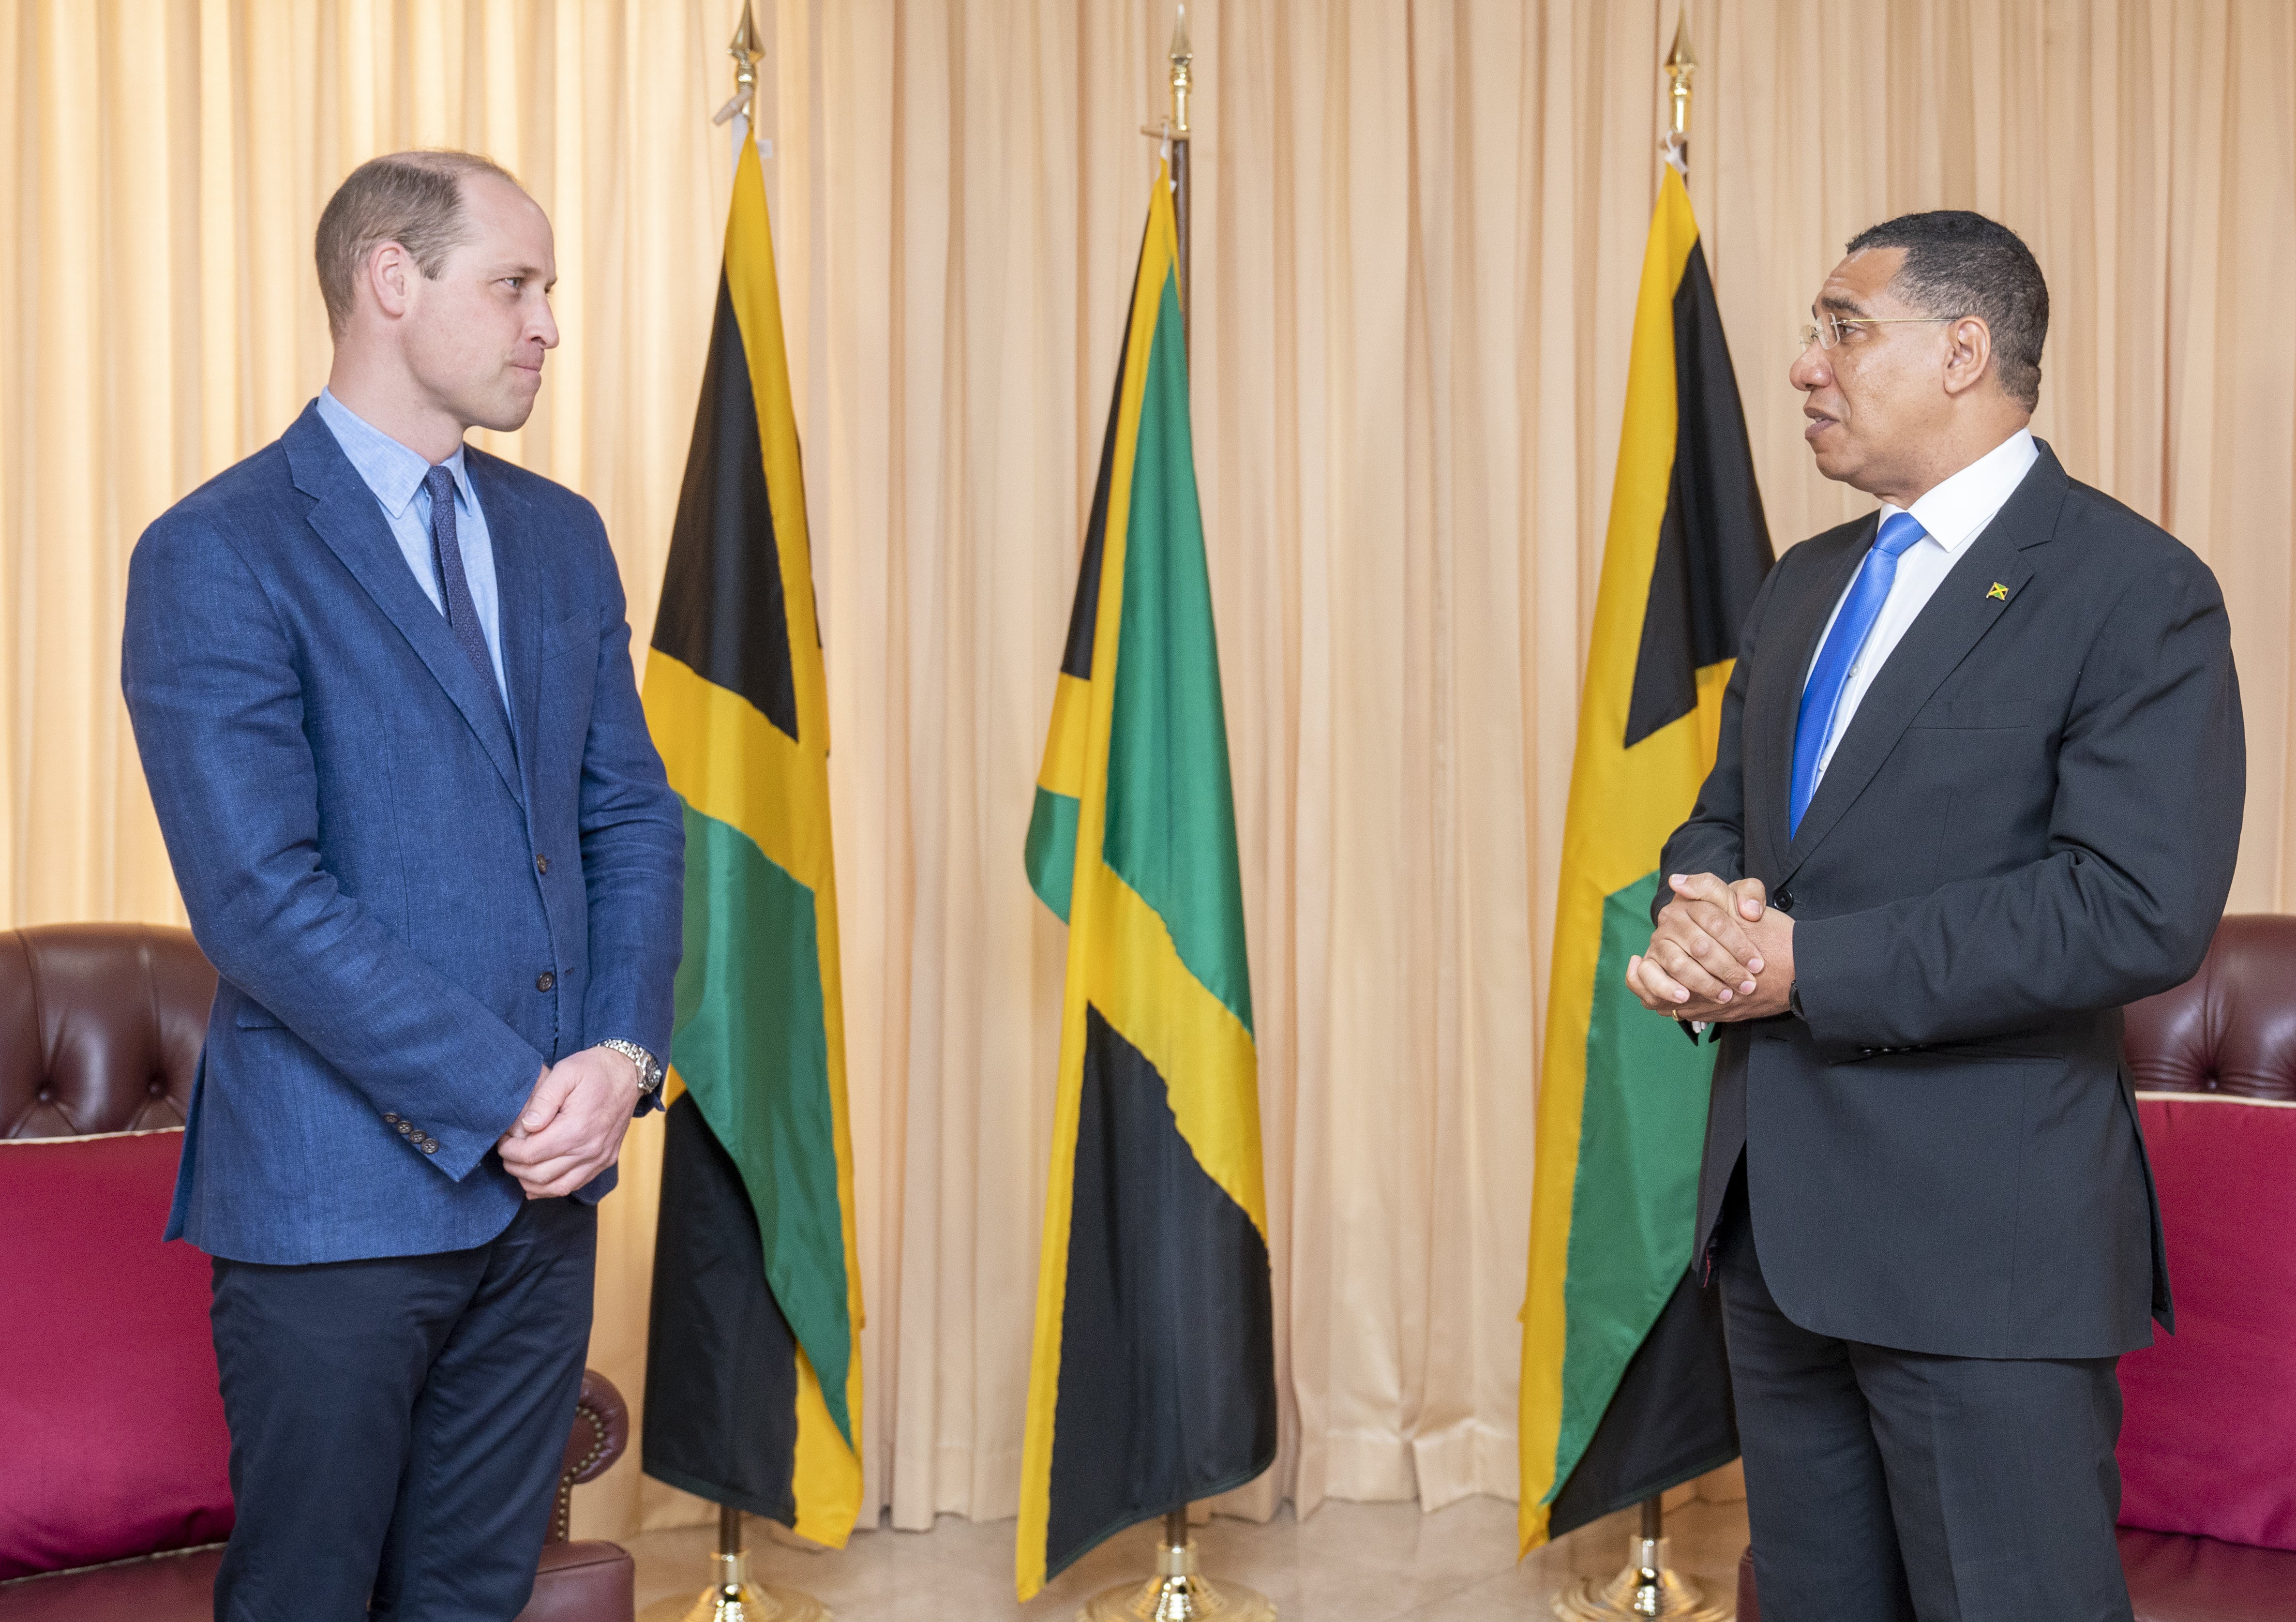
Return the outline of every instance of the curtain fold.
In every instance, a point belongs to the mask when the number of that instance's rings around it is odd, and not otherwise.
[[[1631,302],[1654,183],[1670,4],[1647,0],[1198,0],[1191,357],[1196,445],[1226,695],[1259,1027],[1284,1422],[1278,1468],[1226,1508],[1514,1491],[1514,1393],[1538,1029],[1580,668],[1620,423]],[[1020,855],[1154,154],[1170,8],[1152,0],[780,0],[764,7],[768,172],[827,646],[868,1376],[868,1499],[900,1527],[1013,1513],[1065,941],[1026,886]],[[325,378],[326,332],[308,258],[318,208],[357,160],[408,144],[477,146],[521,175],[556,225],[563,343],[529,426],[481,442],[590,496],[608,520],[641,643],[650,627],[697,395],[733,165],[721,127],[735,0],[0,0],[0,920],[182,919],[116,688],[124,565],[142,526],[199,481],[274,438]],[[1786,369],[1810,293],[1857,228],[1916,207],[1980,208],[2023,232],[2051,280],[2055,315],[2037,426],[2074,472],[2175,530],[2224,580],[2248,704],[2251,779],[2235,909],[2288,907],[2296,340],[2280,290],[2296,254],[2296,17],[2281,0],[1717,0],[1696,8],[1692,185],[1779,546],[1871,506],[1811,471]],[[642,1122],[603,1222],[594,1364],[639,1394],[660,1142]],[[577,1497],[578,1529],[611,1536],[705,1513],[625,1464]]]

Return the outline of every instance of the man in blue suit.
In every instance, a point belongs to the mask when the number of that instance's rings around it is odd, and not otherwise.
[[[656,1104],[681,944],[682,821],[637,701],[618,571],[597,513],[581,496],[463,444],[470,427],[515,430],[529,417],[556,332],[547,300],[554,258],[547,218],[504,171],[474,155],[419,152],[373,160],[348,177],[322,216],[316,261],[336,348],[328,389],[278,440],[184,499],[144,535],[130,566],[122,680],[151,791],[196,937],[220,972],[169,1227],[214,1257],[213,1316],[238,1521],[217,1582],[217,1618],[509,1620],[527,1603],[581,1374],[590,1320],[596,1216],[630,1118]]]

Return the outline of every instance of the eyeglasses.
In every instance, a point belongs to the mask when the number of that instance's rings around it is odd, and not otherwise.
[[[1959,315],[1893,318],[1856,318],[1841,317],[1829,314],[1814,324],[1805,324],[1800,329],[1800,344],[1805,349],[1814,344],[1828,350],[1841,342],[1848,329],[1883,324],[1948,323],[1964,318]]]

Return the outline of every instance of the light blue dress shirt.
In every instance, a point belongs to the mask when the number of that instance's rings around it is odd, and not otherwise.
[[[418,453],[372,426],[323,388],[316,411],[375,498],[416,582],[444,618],[444,603],[433,559],[430,496],[424,481],[430,464]],[[464,449],[460,444],[446,463],[456,490],[456,531],[471,598],[507,709],[508,700],[498,629],[499,600],[490,536],[479,498],[466,471]]]

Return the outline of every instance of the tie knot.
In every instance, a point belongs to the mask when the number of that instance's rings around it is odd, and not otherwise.
[[[443,463],[430,466],[424,476],[424,485],[433,504],[433,512],[437,512],[440,504],[451,504],[454,497],[454,479],[450,469]]]
[[[1900,512],[1890,516],[1881,524],[1874,547],[1884,554],[1894,559],[1926,536],[1926,532],[1910,512]]]

